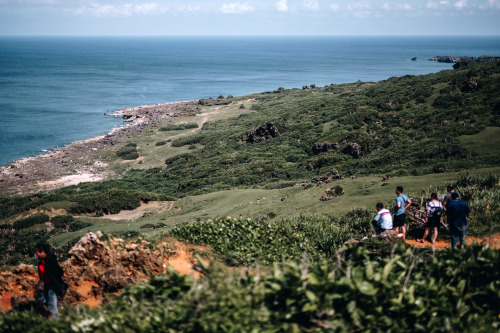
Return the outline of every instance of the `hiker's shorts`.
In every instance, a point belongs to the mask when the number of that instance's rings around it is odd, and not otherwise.
[[[406,215],[404,212],[403,214],[397,215],[394,216],[393,228],[394,227],[400,227],[405,226],[406,222]]]

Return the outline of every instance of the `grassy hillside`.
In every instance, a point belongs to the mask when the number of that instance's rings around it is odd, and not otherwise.
[[[407,76],[374,83],[357,83],[320,87],[309,86],[302,89],[283,89],[246,96],[201,100],[183,108],[183,117],[167,117],[139,132],[130,134],[111,148],[97,152],[88,160],[105,162],[115,176],[103,182],[82,184],[26,197],[0,197],[0,222],[7,226],[32,210],[65,208],[68,214],[92,213],[100,215],[138,207],[141,201],[160,200],[178,200],[174,209],[144,216],[133,224],[92,220],[95,226],[105,230],[139,229],[143,224],[170,224],[227,215],[257,218],[271,216],[280,218],[302,213],[328,215],[343,214],[355,208],[371,209],[377,201],[392,202],[395,185],[403,185],[412,196],[419,197],[431,186],[442,186],[455,180],[459,171],[498,174],[500,154],[496,142],[500,126],[499,109],[500,63],[477,64],[423,76]],[[337,185],[344,189],[345,194],[327,202],[318,201],[326,188]],[[317,183],[318,179],[338,174],[343,178],[333,183]],[[61,234],[55,240],[69,238]]]
[[[214,261],[210,267],[198,262],[206,277],[196,280],[171,271],[135,286],[130,286],[101,309],[67,308],[61,321],[48,321],[30,312],[17,311],[0,317],[0,331],[16,332],[45,331],[57,332],[244,331],[292,332],[353,331],[498,331],[499,250],[474,244],[458,252],[411,249],[400,240],[387,242],[369,238],[360,244],[341,245],[348,240],[371,235],[370,221],[377,201],[391,208],[396,185],[402,185],[409,196],[419,199],[435,191],[443,195],[447,183],[455,183],[464,200],[470,203],[469,234],[481,236],[500,232],[500,151],[497,144],[500,131],[500,63],[477,64],[423,76],[407,76],[374,83],[357,83],[275,91],[245,96],[202,100],[192,103],[183,117],[166,117],[138,132],[132,133],[110,148],[95,152],[86,163],[103,162],[115,176],[99,183],[86,183],[22,197],[0,197],[0,247],[6,249],[0,263],[6,266],[29,261],[34,243],[48,239],[64,250],[86,232],[98,230],[124,238],[145,237],[153,243],[166,235],[210,246],[210,252],[230,265],[257,266],[257,270],[229,270]],[[340,189],[333,199],[321,202],[320,197],[329,188]],[[421,236],[423,230],[412,228],[408,237]]]

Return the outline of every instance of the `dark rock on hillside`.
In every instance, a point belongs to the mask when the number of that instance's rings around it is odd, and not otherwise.
[[[311,183],[316,183],[317,185],[318,186],[329,183],[332,181],[337,180],[343,179],[342,178],[340,174],[337,170],[333,168],[330,172],[332,174],[330,175],[318,176],[314,177],[311,179]]]
[[[270,139],[275,138],[280,136],[280,133],[278,129],[275,125],[274,123],[268,123],[265,127],[263,126],[256,129],[253,133],[249,135],[246,141],[246,142],[251,143],[257,143]]]
[[[317,155],[321,153],[336,150],[341,150],[345,154],[349,155],[355,158],[358,158],[362,156],[361,146],[356,143],[349,143],[345,140],[338,143],[333,143],[325,142],[315,143],[312,148],[313,154]]]
[[[361,150],[361,146],[359,144],[355,143],[347,143],[347,145],[343,148],[342,152],[345,154],[350,155],[355,158],[358,158],[362,156]]]
[[[319,142],[321,143],[315,143],[312,149],[313,153],[316,155],[323,152],[326,152],[339,149],[339,145],[335,143],[323,142]]]

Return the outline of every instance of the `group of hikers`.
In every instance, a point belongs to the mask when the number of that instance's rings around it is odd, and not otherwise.
[[[432,193],[426,208],[424,221],[425,225],[425,230],[422,238],[416,241],[423,244],[432,229],[431,243],[434,245],[437,237],[439,228],[443,225],[443,216],[446,212],[447,221],[450,232],[452,249],[456,250],[459,241],[461,246],[466,246],[467,230],[467,218],[470,214],[470,208],[466,202],[462,201],[459,193],[455,192],[452,184],[447,186],[447,193],[444,197],[443,202],[439,201],[436,193]],[[398,235],[401,229],[402,238],[406,239],[406,211],[412,202],[403,192],[403,187],[399,186],[395,188],[397,196],[394,205],[394,218],[389,210],[381,203],[376,204],[377,213],[372,222],[376,232],[376,236],[388,230],[394,230]]]

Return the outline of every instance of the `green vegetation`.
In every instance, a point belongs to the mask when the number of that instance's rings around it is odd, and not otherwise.
[[[139,153],[137,150],[137,144],[133,143],[130,143],[119,149],[116,153],[117,156],[125,160],[133,160],[138,158],[139,157]]]
[[[41,224],[49,221],[50,217],[46,214],[42,213],[37,213],[25,218],[15,221],[13,225],[14,229],[18,230],[30,227],[36,224]]]
[[[187,129],[195,129],[199,127],[199,125],[195,123],[183,123],[185,124],[173,125],[173,124],[163,127],[158,130],[162,131],[179,131]]]
[[[51,218],[51,222],[55,228],[51,231],[51,234],[55,234],[63,232],[71,232],[76,231],[90,226],[93,224],[86,222],[80,221],[76,219],[70,215],[59,215]]]
[[[198,281],[189,276],[181,276],[173,270],[136,285],[127,287],[115,300],[108,303],[101,309],[91,310],[82,307],[67,309],[59,321],[44,319],[37,315],[18,312],[0,316],[0,332],[151,332],[160,331],[183,332],[348,332],[358,331],[390,332],[497,332],[500,328],[498,313],[500,278],[497,268],[500,264],[499,250],[474,245],[457,252],[449,251],[433,253],[425,251],[416,252],[397,245],[387,257],[376,256],[362,247],[352,245],[335,251],[332,261],[325,259],[312,263],[307,258],[299,262],[288,262],[257,273],[249,271],[230,270],[215,263],[200,266],[207,276]]]
[[[50,240],[66,249],[87,229],[125,238],[172,236],[193,243],[207,245],[230,266],[248,265],[256,268],[231,271],[214,262],[207,268],[201,260],[198,268],[207,276],[197,280],[171,271],[129,288],[101,309],[69,308],[59,321],[43,320],[32,313],[14,312],[0,316],[0,331],[17,332],[91,332],[211,331],[232,332],[323,332],[383,331],[494,332],[499,330],[500,251],[474,244],[457,252],[410,249],[400,240],[389,242],[368,238],[376,201],[392,207],[395,185],[403,185],[406,193],[418,199],[427,197],[431,191],[444,194],[446,184],[453,182],[473,211],[469,221],[469,235],[486,236],[500,232],[500,152],[497,144],[500,127],[500,62],[463,66],[458,69],[422,76],[406,76],[377,82],[283,89],[247,96],[203,99],[186,107],[185,117],[164,119],[139,133],[133,133],[103,155],[116,175],[107,181],[70,186],[52,192],[0,198],[0,248],[8,249],[0,259],[2,265],[30,262],[32,247],[40,240]],[[150,200],[177,201],[172,209],[145,213],[133,221],[114,221],[103,216],[137,208]],[[69,214],[50,218],[51,231],[45,224],[52,209],[63,209]],[[359,244],[343,245],[351,239],[363,239]],[[331,201],[319,201],[322,194],[331,194]],[[34,209],[40,213],[28,217]]]
[[[486,127],[484,130],[477,134],[460,136],[459,139],[462,144],[470,151],[478,153],[482,155],[496,155],[500,154],[500,127]]]
[[[254,265],[258,263],[266,265],[287,260],[300,260],[305,251],[315,259],[331,255],[333,250],[351,238],[361,235],[366,235],[371,231],[370,218],[370,213],[363,210],[354,211],[339,219],[313,216],[300,216],[275,222],[267,219],[234,219],[229,217],[177,226],[170,232],[174,237],[194,243],[210,245],[216,253],[223,254],[230,265]]]
[[[183,136],[173,136],[170,149],[163,159],[161,151],[155,151],[155,161],[168,159],[166,165],[156,165],[162,169],[153,175],[144,167],[139,170],[130,170],[120,178],[88,187],[134,189],[180,197],[236,188],[275,188],[286,182],[290,184],[326,174],[335,167],[343,176],[381,174],[393,176],[422,175],[488,167],[500,165],[500,154],[494,150],[475,150],[463,136],[478,135],[487,128],[489,133],[500,128],[498,113],[500,102],[498,92],[500,67],[496,63],[475,64],[459,69],[421,76],[408,76],[367,84],[361,82],[310,89],[285,89],[232,99],[232,104],[218,106],[220,114],[231,113],[239,116],[216,119],[206,122],[203,127]],[[249,112],[238,107],[244,99],[253,99]],[[260,128],[265,139],[256,142],[249,140]],[[266,132],[268,124],[273,124],[280,133],[272,135]],[[477,88],[469,89],[465,87],[470,80],[478,81]],[[209,105],[203,105],[200,112],[213,111]],[[185,157],[172,163],[168,161],[180,155]],[[201,145],[203,149],[186,149],[193,145]],[[148,151],[141,147],[141,154],[147,157]],[[165,128],[172,129],[183,124]]]
[[[493,175],[482,177],[475,177],[467,173],[460,175],[457,181],[458,191],[462,195],[462,199],[468,203],[471,209],[472,213],[468,220],[468,226],[469,232],[475,235],[485,236],[500,233],[500,185],[500,177]]]

